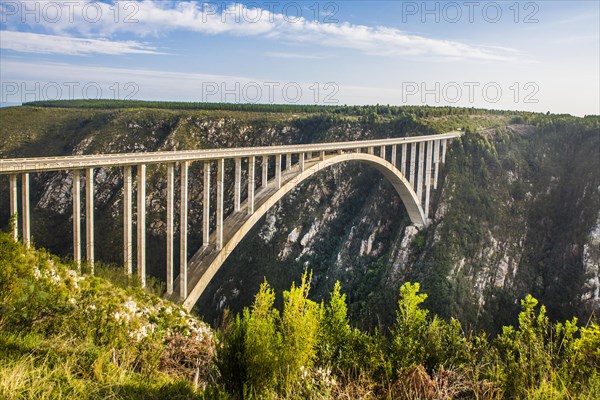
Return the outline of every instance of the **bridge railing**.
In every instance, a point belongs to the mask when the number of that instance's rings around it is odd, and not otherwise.
[[[124,241],[123,260],[127,274],[133,274],[133,173],[137,187],[137,257],[136,268],[141,281],[145,286],[146,275],[146,165],[166,164],[167,201],[166,214],[167,253],[166,279],[168,295],[173,293],[175,167],[179,164],[180,182],[180,258],[181,300],[187,296],[187,252],[188,184],[190,163],[199,161],[203,163],[203,205],[202,216],[203,246],[208,246],[212,236],[217,249],[223,246],[225,160],[234,159],[234,184],[233,213],[240,212],[242,203],[242,160],[247,160],[247,179],[246,213],[254,214],[255,192],[268,188],[269,182],[281,188],[283,171],[304,171],[307,165],[347,152],[365,152],[385,159],[405,177],[421,202],[426,218],[429,211],[430,188],[437,189],[439,164],[445,162],[448,143],[462,134],[459,130],[437,135],[332,143],[319,143],[278,146],[141,153],[109,154],[30,158],[0,159],[0,175],[9,175],[10,214],[15,216],[12,233],[15,240],[19,238],[19,219],[21,223],[21,238],[28,246],[31,239],[30,174],[51,171],[68,171],[72,174],[73,242],[73,258],[79,269],[82,263],[81,200],[81,181],[83,177],[85,190],[85,228],[86,260],[92,273],[94,268],[94,169],[116,167],[123,169],[123,208]],[[216,166],[216,204],[211,207],[211,169]],[[216,216],[215,235],[211,235],[210,216]],[[261,166],[260,181],[256,178],[256,164]],[[19,208],[18,179],[20,175],[21,192]]]

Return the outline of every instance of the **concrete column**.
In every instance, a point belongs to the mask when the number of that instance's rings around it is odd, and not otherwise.
[[[414,190],[415,186],[415,181],[414,183],[415,178],[416,160],[416,151],[417,143],[411,143],[410,148],[411,146],[411,154],[409,168],[409,173],[410,175],[409,180],[411,185]]]
[[[167,195],[166,220],[166,241],[167,239],[166,248],[166,274],[167,294],[170,295],[173,293],[173,280],[174,274],[173,270],[174,256],[174,168],[175,168],[174,164],[170,163],[167,166],[167,190],[166,197]]]
[[[300,153],[299,156],[299,161],[301,173],[305,171],[305,153]]]
[[[425,142],[420,142],[419,145],[418,167],[417,174],[418,174],[417,181],[417,196],[420,203],[422,200],[422,196],[423,180],[424,176],[423,171],[424,173],[425,150]]]
[[[425,206],[424,213],[426,218],[428,218],[429,214],[430,191],[431,187],[432,171],[433,147],[434,143],[433,141],[427,141],[427,153],[425,173]]]
[[[73,170],[73,177],[72,195],[73,205],[73,259],[79,272],[81,271],[81,199],[80,176],[80,170]]]
[[[17,175],[13,174],[10,177],[10,215],[13,219],[12,232],[13,240],[16,241],[18,240],[18,198],[17,179]]]
[[[30,227],[30,206],[29,173],[22,173],[22,210],[23,242],[28,248],[30,245],[31,236]]]
[[[374,147],[369,147],[368,150],[368,154],[373,155],[374,153]]]
[[[395,166],[396,166],[397,162],[397,147],[396,145],[392,145],[391,152],[391,164]]]
[[[211,181],[210,176],[211,168],[210,161],[205,161],[203,165],[203,184],[204,188],[203,195],[203,246],[205,247],[209,246],[210,242],[210,191]]]
[[[124,217],[124,264],[125,270],[128,276],[131,276],[133,272],[133,238],[132,215],[133,197],[132,193],[133,189],[132,174],[132,166],[124,166],[124,188],[123,186],[124,193],[124,209],[123,213]]]
[[[250,156],[248,160],[248,205],[247,209],[248,215],[254,214],[254,204],[255,182],[255,156]]]
[[[381,146],[380,149],[380,157],[385,160],[386,158],[386,146]]]
[[[434,175],[433,188],[437,190],[438,183],[439,169],[440,153],[439,155],[440,145],[440,141],[435,139],[434,144],[434,153],[433,157],[434,167]]]
[[[287,155],[286,153],[286,170],[290,169],[292,164],[291,162],[292,160],[292,156],[289,152]]]
[[[261,184],[262,188],[266,188],[268,183],[268,165],[269,157],[268,155],[264,155],[263,157],[262,155],[262,180]]]
[[[325,151],[320,151],[319,156],[321,161],[323,161],[325,158]]]
[[[183,301],[187,296],[187,284],[188,262],[187,258],[188,210],[188,174],[189,162],[184,160],[181,164],[181,173],[180,204],[181,202],[180,211],[180,297]]]
[[[138,275],[143,289],[146,285],[146,232],[145,228],[146,224],[146,164],[139,164],[137,171],[137,269]]]
[[[448,140],[446,139],[445,138],[442,142],[442,163],[445,163],[446,159],[447,145]]]
[[[277,188],[281,188],[281,183],[282,179],[281,168],[282,156],[283,155],[279,154],[275,156],[276,163],[275,161],[275,176],[277,187]]]
[[[235,171],[234,194],[234,212],[239,212],[241,207],[241,158],[235,158]]]
[[[90,272],[93,276],[94,270],[94,172],[93,168],[88,168],[86,171],[86,258],[90,268]]]
[[[401,173],[406,177],[407,154],[407,144],[402,144],[401,157]]]
[[[224,159],[219,159],[217,162],[217,170],[216,189],[217,193],[216,216],[216,246],[217,250],[221,250],[223,246],[223,206],[224,184]]]

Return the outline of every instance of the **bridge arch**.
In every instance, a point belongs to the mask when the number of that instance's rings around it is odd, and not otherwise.
[[[282,183],[281,187],[254,210],[253,214],[242,223],[233,235],[223,246],[223,247],[212,260],[182,303],[183,307],[189,310],[193,307],[224,262],[246,235],[270,209],[288,193],[304,181],[319,172],[331,166],[344,162],[355,161],[367,164],[378,170],[393,186],[405,206],[412,223],[417,226],[426,226],[428,222],[417,195],[409,182],[405,177],[394,165],[382,158],[371,154],[353,152],[327,156],[323,159],[308,167],[303,172],[298,167],[298,172],[291,178]]]

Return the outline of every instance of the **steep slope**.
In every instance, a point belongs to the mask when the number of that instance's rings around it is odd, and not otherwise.
[[[133,282],[125,288],[113,282],[127,283],[126,278],[112,270],[98,270],[101,277],[78,273],[43,250],[26,249],[23,245],[14,242],[8,233],[0,232],[0,399],[33,399],[66,398],[88,399],[109,398],[131,399],[200,398],[199,393],[216,377],[213,366],[216,347],[215,335],[208,326],[181,308],[146,292]]]

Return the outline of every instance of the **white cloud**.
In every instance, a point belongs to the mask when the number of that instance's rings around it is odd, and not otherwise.
[[[279,52],[267,52],[266,55],[267,56],[271,58],[292,59],[323,59],[327,58],[326,56],[306,54],[295,53]]]
[[[72,37],[2,30],[0,33],[0,48],[19,52],[53,54],[81,55],[92,54],[108,54],[113,55],[136,54],[160,54],[153,48],[145,44],[135,41],[114,41],[103,39],[76,38]]]
[[[354,50],[373,55],[401,57],[422,56],[449,59],[463,59],[489,61],[510,61],[516,58],[506,49],[492,48],[448,40],[436,39],[407,33],[398,29],[383,26],[375,27],[346,23],[324,23],[281,13],[284,9],[263,9],[235,3],[223,9],[213,9],[211,5],[222,7],[222,3],[184,1],[176,3],[144,0],[123,2],[112,4],[94,1],[93,10],[87,1],[78,1],[76,6],[68,2],[51,2],[63,5],[62,18],[49,24],[48,18],[40,18],[39,22],[29,21],[30,25],[39,25],[56,34],[74,34],[90,37],[110,37],[117,34],[133,34],[141,37],[160,36],[169,31],[180,30],[212,35],[223,34],[238,36],[254,36],[268,38],[288,43],[296,43]],[[134,49],[149,51],[143,45],[133,42]],[[15,22],[16,15],[7,17],[8,23]],[[123,7],[117,14],[115,8]],[[90,23],[90,13],[95,21]]]

